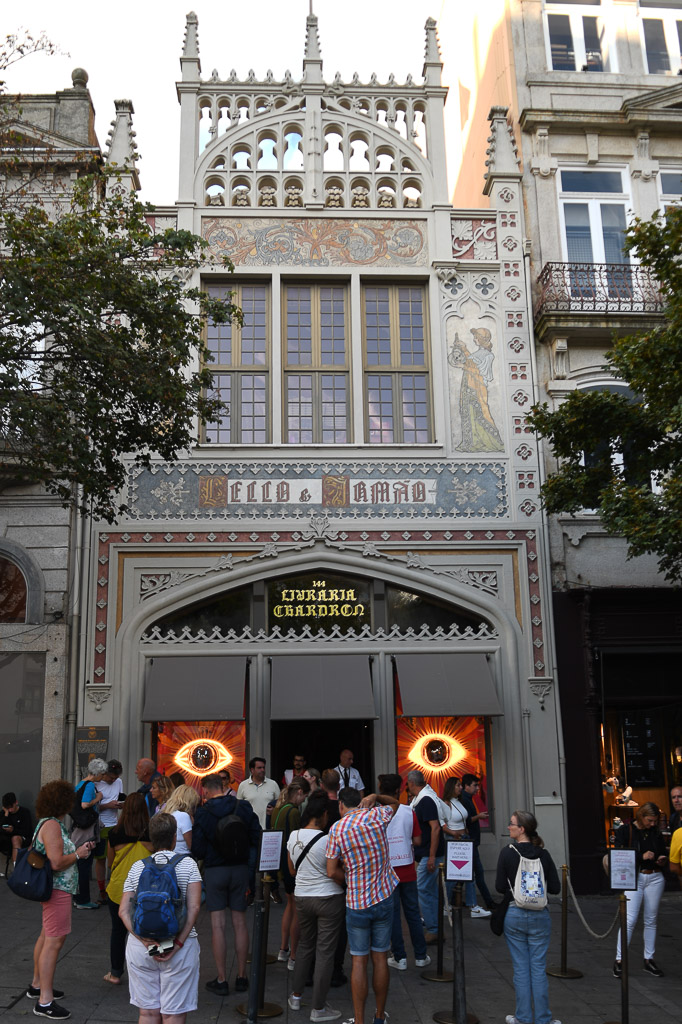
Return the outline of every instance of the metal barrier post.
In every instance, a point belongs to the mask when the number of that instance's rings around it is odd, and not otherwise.
[[[464,947],[462,917],[462,897],[463,883],[458,882],[455,889],[455,900],[453,908],[453,944],[454,966],[453,1007],[452,1011],[436,1011],[433,1015],[433,1020],[439,1024],[479,1024],[479,1018],[472,1013],[467,1013],[464,965]]]
[[[568,898],[568,867],[565,863],[562,867],[562,910],[561,933],[561,964],[559,968],[552,966],[545,971],[548,975],[565,979],[574,979],[583,977],[582,972],[567,967]]]
[[[255,1024],[258,1019],[273,1017],[282,1014],[283,1009],[279,1004],[266,1002],[264,998],[267,955],[266,951],[268,936],[270,901],[270,886],[273,880],[268,874],[263,874],[263,900],[254,900],[254,928],[252,944],[251,971],[248,1002],[235,1007],[236,1011],[243,1016],[247,1016],[247,1024]]]
[[[443,968],[444,956],[444,895],[445,873],[444,864],[441,863],[438,868],[439,875],[438,880],[438,930],[437,953],[437,964],[436,971],[430,970],[425,970],[421,976],[427,980],[437,982],[448,982],[452,980],[453,976],[452,972],[445,972]]]
[[[628,954],[627,915],[627,898],[626,893],[622,891],[619,898],[621,945],[621,1022],[609,1022],[609,1024],[629,1024],[629,977]]]

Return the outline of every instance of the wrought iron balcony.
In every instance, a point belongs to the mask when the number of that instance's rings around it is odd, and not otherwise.
[[[538,278],[539,296],[534,311],[536,321],[540,316],[565,313],[630,314],[661,314],[664,307],[657,282],[648,270],[640,266],[627,264],[562,263],[552,262],[545,265]]]

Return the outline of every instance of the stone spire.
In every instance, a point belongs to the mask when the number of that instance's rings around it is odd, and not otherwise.
[[[489,194],[490,189],[493,178],[507,177],[520,178],[518,151],[513,131],[507,120],[508,108],[500,106],[493,106],[490,111],[488,118],[491,123],[491,133],[488,138],[486,184],[484,190],[485,194]]]
[[[198,19],[196,13],[192,11],[186,15],[186,25],[181,64],[183,81],[198,81],[201,68],[199,56],[198,27]]]
[[[305,51],[303,65],[304,79],[307,84],[319,84],[323,83],[322,72],[323,64],[318,29],[318,17],[311,12],[306,19],[306,34]]]
[[[425,24],[426,41],[425,46],[425,57],[423,70],[424,84],[440,86],[441,82],[442,64],[437,31],[437,24],[434,18],[429,17]]]
[[[136,134],[132,127],[133,105],[130,100],[115,100],[116,117],[111,123],[111,130],[107,139],[106,161],[107,167],[118,172],[127,191],[140,190],[140,183],[137,162],[139,156],[135,141]],[[118,182],[109,181],[108,190]]]

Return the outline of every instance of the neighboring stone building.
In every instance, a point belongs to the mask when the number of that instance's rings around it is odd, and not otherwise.
[[[523,419],[533,395],[519,169],[504,117],[494,120],[495,152],[485,209],[453,210],[448,201],[443,126],[445,100],[435,22],[427,21],[424,81],[324,81],[316,16],[308,16],[302,78],[217,72],[201,79],[197,18],[189,14],[181,63],[180,195],[176,206],[156,210],[155,223],[193,230],[234,263],[234,275],[207,270],[202,285],[219,292],[233,290],[244,314],[244,325],[208,329],[217,384],[229,408],[222,419],[204,429],[186,460],[130,471],[127,515],[114,527],[98,525],[93,535],[82,725],[111,725],[111,747],[131,771],[140,754],[154,754],[164,769],[183,767],[193,779],[226,760],[239,778],[250,754],[265,754],[277,778],[300,747],[320,769],[335,763],[341,747],[349,746],[368,785],[378,772],[422,766],[439,787],[445,775],[470,770],[482,774],[491,820],[483,851],[491,867],[511,808],[538,806],[557,857],[564,845],[561,731],[554,687],[546,549],[538,503],[538,449]]]
[[[0,783],[5,791],[14,789],[23,805],[32,806],[41,779],[58,777],[71,762],[64,750],[73,750],[77,703],[74,651],[78,641],[80,610],[77,596],[79,563],[75,550],[83,533],[74,516],[41,488],[18,483],[13,478],[11,463],[0,460],[0,717]],[[87,87],[87,74],[79,68],[73,72],[73,87],[53,94],[4,98],[2,116],[3,146],[11,145],[12,163],[3,162],[2,200],[11,202],[20,181],[43,202],[51,204],[64,192],[73,178],[96,169],[102,154],[94,131],[94,111]]]
[[[3,791],[16,791],[21,804],[31,807],[41,782],[64,775],[72,779],[75,771],[75,728],[83,717],[84,677],[80,672],[86,628],[90,529],[76,513],[66,508],[42,487],[27,485],[15,477],[10,458],[0,459],[0,757],[0,783]],[[104,157],[95,133],[93,104],[87,86],[88,74],[77,68],[72,75],[73,87],[50,95],[5,96],[0,129],[10,160],[4,159],[0,201],[17,203],[19,184],[34,198],[50,207],[68,194],[71,183],[83,174],[97,173]],[[129,163],[134,150],[130,133],[131,103],[119,100],[107,157],[108,163]],[[121,176],[123,187],[139,186],[134,168]]]
[[[456,64],[461,117],[448,120],[452,149],[460,168],[454,195],[457,204],[472,203],[485,168],[483,117],[491,107],[508,111],[521,156],[539,386],[535,397],[555,407],[572,389],[624,388],[607,375],[602,365],[614,331],[623,335],[661,324],[661,306],[655,283],[622,250],[625,227],[632,213],[644,219],[682,197],[682,84],[677,76],[681,70],[682,3],[669,0],[545,0],[492,0],[471,13],[457,12],[456,22],[441,26],[444,46],[470,32],[473,45]],[[566,750],[571,861],[576,886],[593,889],[603,882],[601,859],[608,827],[619,811],[605,779],[617,774],[639,803],[652,798],[668,809],[667,786],[680,778],[679,750],[682,745],[679,687],[682,626],[680,593],[666,586],[652,557],[626,561],[626,543],[606,535],[597,516],[587,510],[579,516],[554,518],[550,533],[559,678]],[[546,452],[545,471],[553,469],[552,456]]]

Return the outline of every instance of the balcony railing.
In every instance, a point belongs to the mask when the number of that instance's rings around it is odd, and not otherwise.
[[[664,307],[657,282],[646,268],[636,265],[622,264],[566,263],[551,262],[545,265],[538,278],[539,297],[534,310],[536,319],[542,315],[561,313],[597,313],[601,314],[622,313],[649,313],[660,314]]]

